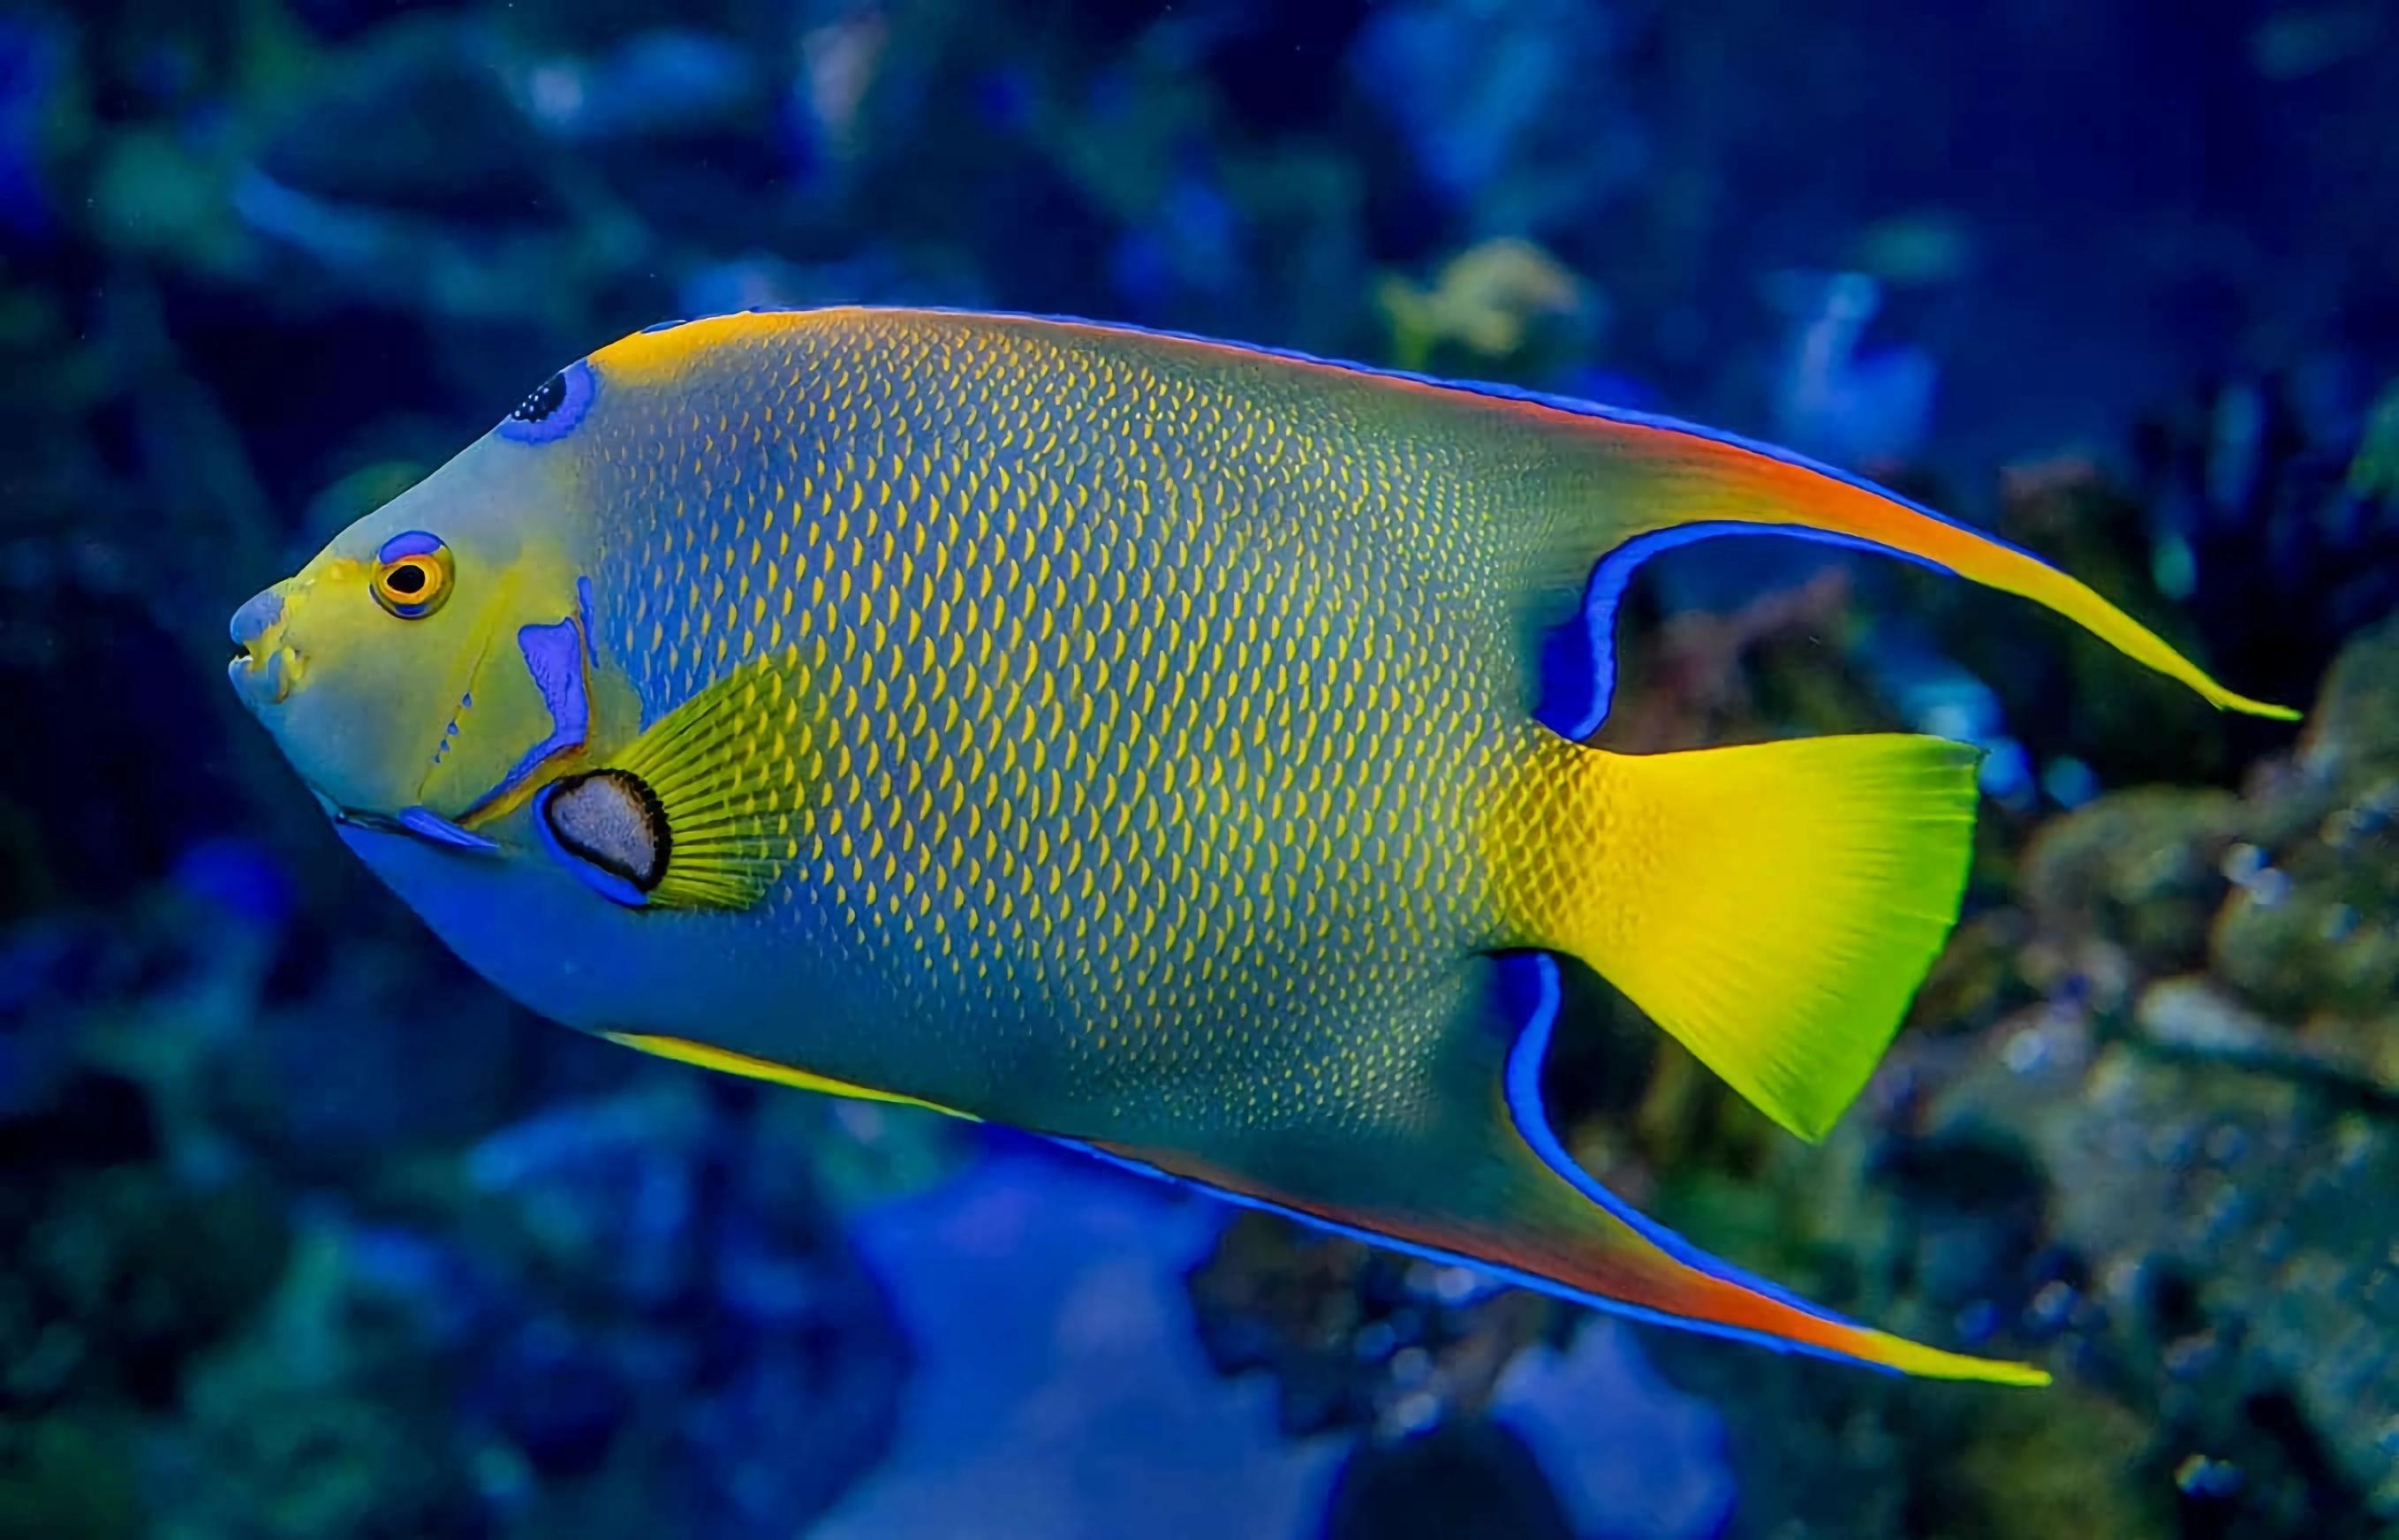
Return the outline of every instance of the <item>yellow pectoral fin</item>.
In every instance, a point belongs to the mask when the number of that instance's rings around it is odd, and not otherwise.
[[[545,849],[571,873],[614,901],[633,908],[745,910],[761,902],[801,849],[808,801],[823,782],[827,730],[807,698],[806,670],[793,649],[753,657],[710,684],[591,768],[550,782],[536,794],[535,826]]]
[[[671,1036],[610,1033],[601,1034],[615,1042],[659,1057],[715,1071],[839,1097],[914,1106],[970,1122],[983,1121],[972,1114],[915,1098],[840,1081],[765,1060]]]

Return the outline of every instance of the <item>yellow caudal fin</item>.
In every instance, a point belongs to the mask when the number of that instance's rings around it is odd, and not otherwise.
[[[1957,916],[1970,858],[1978,753],[1967,746],[1918,736],[1830,737],[1634,757],[1552,741],[1538,754],[1513,838],[1544,843],[1545,850],[1503,855],[1524,876],[1507,881],[1531,943],[1575,955],[1593,966],[1744,1097],[1803,1139],[1821,1138],[1866,1082]]]

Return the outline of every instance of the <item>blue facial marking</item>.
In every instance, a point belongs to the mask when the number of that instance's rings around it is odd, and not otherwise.
[[[462,717],[472,706],[470,695],[463,693],[459,704],[446,725],[441,737],[431,756],[431,763],[439,767],[460,733]]]
[[[495,852],[499,847],[495,842],[471,832],[421,806],[403,810],[395,820],[408,831],[433,844],[477,853]]]
[[[498,425],[495,430],[500,438],[529,444],[549,443],[564,436],[582,421],[593,399],[597,384],[588,362],[578,361],[544,382]]]
[[[432,555],[443,549],[443,542],[437,536],[425,531],[409,531],[391,536],[378,549],[376,559],[379,563],[387,564],[411,556]]]
[[[257,641],[265,631],[281,618],[284,603],[281,594],[270,589],[259,592],[244,602],[232,616],[229,628],[231,641],[245,647]]]
[[[290,653],[279,649],[265,658],[263,680],[263,695],[267,700],[279,702],[287,696],[291,689],[290,671]]]
[[[571,618],[546,625],[527,625],[519,630],[519,643],[523,659],[553,723],[551,733],[532,747],[502,779],[475,801],[461,817],[469,817],[517,789],[540,765],[558,753],[580,747],[587,739],[590,723],[589,700],[584,682],[583,642],[577,622]]]

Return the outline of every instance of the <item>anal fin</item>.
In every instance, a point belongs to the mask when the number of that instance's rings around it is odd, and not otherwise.
[[[1843,1319],[1711,1257],[1633,1210],[1573,1164],[1549,1126],[1538,1101],[1538,1069],[1558,1009],[1556,961],[1543,953],[1477,959],[1461,970],[1445,1006],[1455,1017],[1430,1116],[1373,1136],[1319,1130],[1290,1135],[1243,1151],[1230,1160],[1105,1141],[1080,1141],[1096,1154],[1361,1239],[1489,1271],[1508,1281],[1562,1298],[1642,1318],[1910,1374],[2026,1385],[2046,1385],[2049,1375],[2028,1365],[1973,1358],[1920,1344]]]

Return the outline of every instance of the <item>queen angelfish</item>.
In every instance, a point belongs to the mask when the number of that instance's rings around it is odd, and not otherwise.
[[[1931,736],[1858,735],[1635,757],[1587,747],[1613,696],[1612,621],[1633,567],[1651,552],[1709,535],[1766,532],[1894,552],[2046,604],[2226,709],[2289,715],[2231,693],[2073,576],[1870,485],[1770,447],[1587,403],[1095,324],[991,315],[849,308],[705,319],[638,332],[559,372],[481,439],[237,612],[231,680],[357,853],[472,966],[538,1013],[657,1053],[762,1078],[1010,1124],[1244,1201],[1630,1314],[1922,1374],[2039,1384],[2040,1371],[1929,1348],[1844,1320],[1715,1261],[1633,1210],[1569,1160],[1540,1099],[1563,966],[1593,968],[1783,1128],[1815,1140],[1859,1093],[1955,919],[1969,862],[1977,754]]]

